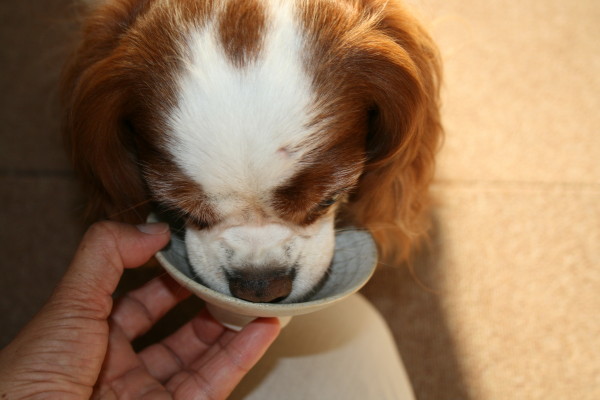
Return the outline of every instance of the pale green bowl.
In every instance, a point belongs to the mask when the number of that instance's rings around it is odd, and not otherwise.
[[[227,327],[238,330],[256,318],[261,317],[279,317],[284,326],[291,316],[306,314],[320,310],[344,299],[362,288],[371,277],[377,264],[377,251],[376,246],[370,234],[365,231],[348,229],[340,232],[336,235],[336,245],[334,257],[324,284],[305,301],[296,303],[254,303],[239,299],[216,291],[203,285],[192,278],[192,268],[188,260],[184,241],[179,230],[172,230],[172,234],[175,240],[171,240],[170,244],[156,255],[157,259],[169,274],[180,284],[205,301],[209,310],[213,316]],[[148,219],[149,223],[159,221],[158,217],[153,214]]]

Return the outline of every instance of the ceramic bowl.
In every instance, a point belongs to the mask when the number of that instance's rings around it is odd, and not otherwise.
[[[371,277],[377,264],[377,251],[376,246],[370,234],[363,230],[346,229],[337,233],[334,256],[326,279],[322,286],[303,302],[291,303],[254,303],[215,291],[195,280],[192,268],[188,260],[182,229],[173,229],[172,225],[172,239],[169,245],[156,255],[159,262],[172,277],[191,292],[205,301],[211,314],[224,325],[232,329],[238,330],[254,319],[260,317],[278,317],[284,326],[292,316],[315,312],[342,300],[359,290]],[[156,222],[164,219],[153,214],[148,218],[149,222]]]

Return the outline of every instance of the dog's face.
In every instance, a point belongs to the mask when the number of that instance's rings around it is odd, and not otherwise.
[[[256,9],[253,17],[243,22],[248,27],[227,33],[218,27],[231,25],[238,14],[228,15],[227,10],[219,11],[202,26],[189,29],[183,52],[186,56],[174,78],[174,104],[165,112],[162,144],[155,147],[179,175],[179,181],[151,161],[145,163],[145,178],[156,200],[181,212],[188,219],[186,243],[190,260],[198,277],[211,288],[252,301],[298,300],[310,293],[323,279],[330,263],[334,247],[334,226],[336,205],[357,183],[363,171],[367,112],[349,113],[343,109],[325,120],[319,111],[320,103],[306,59],[311,56],[303,31],[290,3],[269,8],[268,3]],[[242,41],[234,54],[227,54],[228,41]],[[260,25],[266,25],[250,40],[243,36]],[[240,54],[246,54],[243,63],[235,60]],[[335,99],[343,98],[343,93],[335,92]],[[189,190],[181,192],[182,182]]]
[[[343,211],[355,224],[384,223],[406,230],[398,236],[409,237],[411,221],[422,211],[418,199],[430,175],[431,153],[437,137],[437,114],[435,104],[434,62],[426,39],[410,19],[394,20],[405,15],[385,2],[349,0],[331,1],[228,0],[213,1],[153,0],[110,0],[90,18],[86,39],[67,75],[67,124],[76,164],[94,177],[94,190],[101,199],[100,207],[122,213],[150,201],[180,215],[186,222],[185,240],[191,264],[201,281],[215,290],[251,301],[299,301],[322,283],[332,258],[338,211]]]

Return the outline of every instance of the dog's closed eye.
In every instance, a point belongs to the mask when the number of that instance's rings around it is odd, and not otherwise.
[[[348,191],[347,189],[343,189],[338,191],[327,197],[319,203],[315,209],[315,211],[325,211],[327,210],[332,206],[342,200]]]

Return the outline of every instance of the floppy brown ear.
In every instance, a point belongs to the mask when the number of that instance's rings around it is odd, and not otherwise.
[[[428,186],[434,173],[434,158],[441,135],[438,98],[441,70],[437,50],[430,38],[414,19],[390,1],[386,7],[376,30],[360,44],[360,60],[356,62],[364,72],[363,76],[372,105],[367,143],[368,162],[356,193],[348,207],[356,222],[366,227],[371,231],[379,245],[383,260],[391,262],[407,258],[411,249],[428,228]]]
[[[126,121],[131,106],[127,91],[129,75],[119,52],[119,38],[146,4],[146,0],[117,0],[108,2],[99,9],[92,11],[85,24],[81,43],[64,70],[62,83],[63,123],[64,136],[69,156],[76,171],[84,184],[89,196],[88,217],[95,219],[108,218],[130,222],[137,222],[144,219],[147,211],[143,205],[146,201],[146,195]]]

